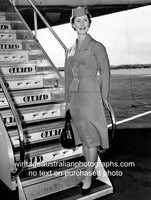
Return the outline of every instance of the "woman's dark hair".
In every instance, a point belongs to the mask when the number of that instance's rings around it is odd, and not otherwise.
[[[75,27],[73,27],[73,22],[74,24],[75,17],[72,17],[70,20],[70,22],[72,26],[72,27],[75,31]],[[89,22],[89,26],[90,26],[92,21],[91,22],[91,18],[89,14],[86,14],[88,18]]]

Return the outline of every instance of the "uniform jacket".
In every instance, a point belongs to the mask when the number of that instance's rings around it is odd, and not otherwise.
[[[65,101],[69,103],[69,96],[70,92],[100,92],[103,100],[107,100],[108,99],[110,83],[110,77],[109,62],[105,47],[100,43],[92,38],[89,34],[87,34],[81,45],[79,49],[77,47],[77,40],[75,43],[72,47],[68,49],[66,56],[65,65]],[[97,77],[97,75],[99,71],[99,81]]]

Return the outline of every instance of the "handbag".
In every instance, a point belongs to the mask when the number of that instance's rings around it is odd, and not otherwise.
[[[65,117],[65,124],[63,129],[60,135],[60,141],[63,148],[70,148],[68,149],[73,148],[75,147],[75,142],[74,135],[71,124],[71,116],[69,108],[66,112]]]

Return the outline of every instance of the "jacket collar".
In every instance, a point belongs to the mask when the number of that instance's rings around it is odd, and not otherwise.
[[[77,48],[77,44],[78,40],[77,39],[74,45],[75,50],[77,51],[81,51],[83,49],[87,49],[90,41],[92,40],[92,37],[88,34],[87,34],[84,39],[80,47],[79,48],[78,50]]]

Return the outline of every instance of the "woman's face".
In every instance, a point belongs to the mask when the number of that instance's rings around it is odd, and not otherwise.
[[[87,33],[89,29],[90,23],[89,25],[89,20],[87,15],[82,15],[84,16],[76,17],[74,21],[73,26],[77,32],[78,34],[82,34],[83,35]]]

